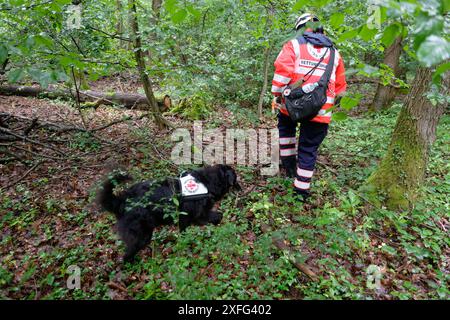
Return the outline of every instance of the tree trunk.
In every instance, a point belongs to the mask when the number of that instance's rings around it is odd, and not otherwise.
[[[436,130],[439,120],[445,109],[445,104],[439,104],[434,107],[425,95],[432,82],[432,69],[420,67],[417,71],[411,90],[399,115],[387,152],[376,171],[370,176],[362,190],[368,193],[371,199],[377,204],[385,203],[390,209],[406,208],[414,203],[419,194],[419,187],[423,184],[425,177],[425,172],[429,155],[429,150],[435,139]],[[448,94],[450,75],[447,71],[442,80],[441,93]]]
[[[155,26],[155,28],[158,24],[160,19],[160,11],[162,4],[162,0],[152,0],[152,14],[150,18],[150,24]],[[156,30],[155,32],[151,32],[149,35],[149,41],[152,42],[156,42],[157,38],[157,35]],[[149,49],[144,53],[146,53],[150,62],[152,63],[156,62],[150,49]]]
[[[136,0],[130,0],[129,8],[130,12],[130,21],[131,29],[133,40],[135,59],[137,63],[137,68],[141,78],[146,96],[149,102],[150,110],[153,114],[155,122],[160,129],[162,129],[168,126],[171,126],[169,122],[165,119],[163,117],[159,109],[152,89],[152,85],[150,80],[146,72],[146,68],[144,58],[144,54],[142,50],[141,35],[139,29],[136,6]]]
[[[396,93],[396,88],[389,85],[385,86],[379,82],[377,89],[374,99],[370,108],[371,111],[378,111],[382,109],[387,109],[391,104],[395,97]],[[402,37],[397,37],[391,46],[386,49],[384,58],[383,63],[391,68],[395,77],[399,77],[400,68],[399,67],[399,61],[402,50]]]
[[[9,57],[7,57],[4,61],[0,67],[0,75],[1,75],[5,74],[7,65],[8,65],[9,61]]]
[[[117,14],[117,19],[116,30],[118,35],[122,36],[124,32],[123,20],[122,15],[122,0],[116,0]],[[125,48],[126,45],[125,44],[123,39],[121,39],[120,38],[119,43],[120,48]]]
[[[270,40],[264,51],[264,55],[263,76],[263,85],[262,89],[260,93],[258,105],[258,115],[261,120],[262,117],[262,112],[264,97],[266,93],[267,87],[268,76],[270,51]],[[265,24],[265,29],[268,35],[270,33],[270,29],[272,24],[274,13],[274,8],[271,2],[266,8],[267,16]]]
[[[162,0],[152,0],[152,8],[154,16],[158,21],[160,17],[160,9],[162,5]]]
[[[263,86],[259,97],[258,108],[258,114],[259,118],[262,118],[262,112],[264,99],[265,93],[266,95],[268,76],[269,63],[270,51],[270,46],[269,46],[265,48],[264,56],[263,77]]]

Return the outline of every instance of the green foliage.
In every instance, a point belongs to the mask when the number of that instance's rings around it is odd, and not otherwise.
[[[2,240],[2,246],[9,246],[28,234],[26,240],[36,244],[34,254],[12,250],[2,253],[2,266],[0,270],[0,287],[4,296],[26,299],[112,299],[110,281],[125,286],[128,297],[139,299],[278,299],[291,298],[314,299],[448,299],[445,253],[450,245],[447,233],[441,224],[448,216],[449,168],[446,159],[450,120],[446,115],[439,126],[438,139],[430,157],[430,174],[424,190],[427,196],[410,210],[397,212],[373,207],[356,191],[376,165],[376,160],[385,152],[386,144],[401,105],[395,105],[389,111],[332,123],[329,134],[321,149],[321,156],[331,162],[338,175],[319,165],[313,180],[313,204],[300,204],[292,192],[292,181],[281,177],[261,178],[250,168],[237,168],[243,186],[257,184],[256,189],[244,196],[230,194],[221,202],[219,210],[224,213],[223,222],[217,226],[192,226],[181,234],[173,227],[163,226],[156,231],[151,247],[143,250],[137,262],[116,268],[124,249],[112,229],[115,217],[105,214],[92,214],[85,200],[78,203],[68,199],[41,199],[20,184],[15,188],[20,197],[14,198],[1,193],[0,198]],[[165,142],[158,140],[139,149],[145,156],[142,168],[135,166],[134,176],[144,179],[156,179],[179,173],[170,171],[165,160],[152,158],[154,147],[162,149]],[[66,268],[74,263],[82,268],[82,290],[66,290]],[[316,267],[319,274],[318,282],[308,280],[292,264],[293,259]],[[293,249],[291,253],[279,251],[272,246],[272,237],[283,239]],[[59,240],[64,233],[64,247],[45,245]],[[144,128],[134,133],[139,137],[148,138],[149,132]],[[261,223],[270,225],[273,231],[261,233]],[[36,188],[49,182],[44,179],[36,181]],[[376,277],[381,277],[382,288],[377,288]],[[6,235],[13,229],[14,238]],[[432,275],[424,281],[422,275]],[[15,276],[20,265],[20,276]]]
[[[176,106],[171,109],[171,113],[178,114],[187,119],[194,120],[200,120],[208,118],[208,117],[213,109],[210,102],[203,96],[199,94],[198,94],[182,99]]]
[[[97,150],[101,147],[99,143],[90,133],[86,132],[79,132],[74,135],[74,139],[70,142],[70,147],[85,151],[90,151]]]
[[[176,0],[165,1],[156,24],[147,24],[148,19],[155,19],[149,2],[138,5],[138,16],[143,37],[143,50],[150,52],[147,68],[148,75],[157,78],[162,92],[175,92],[172,97],[182,99],[188,98],[200,92],[216,105],[238,104],[245,107],[254,106],[258,100],[262,81],[264,50],[267,46],[271,47],[270,61],[274,60],[283,43],[293,36],[292,27],[296,17],[303,11],[311,11],[318,14],[329,35],[336,41],[349,69],[363,70],[367,65],[363,60],[363,55],[374,56],[378,62],[382,54],[380,46],[388,47],[396,37],[402,35],[413,42],[411,57],[428,66],[434,66],[448,59],[450,50],[445,32],[444,15],[447,9],[445,4],[435,1],[428,3],[385,1],[379,6],[381,29],[375,28],[372,14],[365,2],[346,0],[337,4],[331,1],[317,1],[313,2],[286,0],[276,3],[254,0],[248,2],[211,0],[193,3]],[[70,17],[66,9],[70,1],[61,0],[34,6],[27,0],[18,6],[13,0],[8,0],[2,6],[9,9],[1,11],[0,15],[5,22],[1,28],[0,65],[9,57],[7,75],[9,82],[19,82],[26,79],[38,82],[44,86],[59,82],[67,82],[72,78],[71,69],[86,74],[90,80],[133,67],[133,52],[125,45],[130,36],[126,27],[127,7],[108,0],[83,2],[81,28],[70,28],[67,22]],[[414,70],[414,64],[406,63],[408,69]],[[193,110],[194,118],[198,118],[198,112]],[[269,78],[273,68],[269,66]],[[434,78],[439,82],[439,73]]]
[[[346,113],[344,112],[334,112],[332,115],[332,119],[338,121],[342,121],[347,119],[348,117]]]
[[[385,47],[389,47],[394,41],[398,36],[400,36],[402,30],[402,26],[398,23],[394,23],[390,25],[384,30],[381,40],[381,41]]]
[[[367,198],[357,190],[373,170],[386,148],[400,106],[395,104],[391,110],[373,115],[353,115],[355,107],[362,105],[367,93],[359,89],[342,98],[340,111],[333,111],[333,122],[328,136],[321,148],[320,166],[313,180],[314,200],[308,204],[300,204],[291,190],[292,181],[279,177],[259,179],[252,168],[239,168],[239,175],[246,184],[257,186],[242,198],[229,194],[220,205],[225,218],[220,226],[191,227],[183,234],[165,226],[157,230],[152,247],[144,250],[138,263],[126,265],[118,271],[117,263],[124,248],[111,230],[115,218],[108,215],[93,215],[86,202],[70,199],[36,198],[31,191],[20,184],[15,187],[16,197],[0,192],[0,222],[2,247],[31,236],[35,252],[3,251],[0,280],[1,296],[28,299],[112,299],[109,282],[122,282],[129,296],[138,299],[266,299],[294,298],[317,299],[371,299],[375,298],[416,299],[449,299],[447,253],[450,245],[443,221],[448,221],[449,166],[447,162],[450,120],[446,115],[439,128],[438,139],[431,153],[427,182],[423,188],[426,196],[413,207],[397,212],[372,206],[377,199]],[[348,74],[375,78],[384,84],[393,83],[406,87],[387,66],[380,64],[385,50],[398,36],[403,36],[407,54],[402,57],[402,66],[411,73],[419,63],[436,68],[434,79],[437,85],[442,74],[449,70],[448,1],[383,1],[380,10],[380,29],[370,26],[367,2],[350,0],[340,1],[222,1],[218,0],[192,1],[166,0],[158,18],[152,11],[150,2],[140,1],[137,9],[146,60],[146,70],[159,92],[167,93],[180,102],[170,111],[189,120],[208,119],[208,126],[218,126],[224,119],[238,127],[260,124],[254,109],[262,87],[265,48],[269,48],[269,83],[273,69],[272,64],[284,42],[294,37],[292,29],[295,19],[302,11],[312,11],[319,15],[327,33],[336,43],[345,61]],[[7,0],[0,5],[0,68],[6,61],[5,75],[8,82],[73,85],[72,71],[80,78],[95,80],[104,75],[110,76],[134,68],[127,17],[126,1],[92,0],[83,1],[82,28],[72,29],[67,26],[69,0],[46,2]],[[143,159],[130,159],[132,174],[143,179],[158,179],[179,173],[168,161],[155,156],[155,150],[167,148],[168,142],[155,139],[136,148]],[[65,288],[66,270],[70,264],[82,265],[86,284],[81,290],[71,291]],[[76,133],[70,143],[71,148],[89,152],[99,151],[100,146],[90,133]],[[320,274],[317,282],[308,281],[292,264],[293,260],[314,265]],[[294,249],[291,253],[279,251],[272,246],[272,237],[281,238]],[[154,132],[146,128],[131,128],[132,135],[147,142]],[[176,219],[178,202],[169,198],[166,214]],[[33,188],[45,187],[50,179],[33,180]],[[428,97],[435,103],[449,100],[432,92]],[[262,223],[271,225],[273,231],[261,233]],[[376,277],[381,277],[383,288],[376,288]],[[53,244],[62,236],[66,247]],[[223,119],[224,107],[233,117]],[[422,282],[422,275],[432,275]],[[129,204],[145,206],[147,202]],[[16,277],[17,265],[22,272]]]
[[[8,49],[4,44],[0,44],[0,64],[2,64],[7,60],[8,56]]]
[[[361,39],[365,41],[366,42],[368,42],[373,39],[378,32],[379,31],[375,28],[369,28],[367,24],[363,25],[358,35],[362,38]]]
[[[341,107],[346,110],[350,110],[358,105],[359,102],[362,96],[363,95],[359,94],[353,97],[349,95],[344,96],[341,100],[340,103],[340,107]]]
[[[335,12],[337,13],[333,13],[333,14],[330,18],[330,23],[332,27],[336,29],[340,27],[343,23],[345,18],[345,15],[344,14],[340,12]]]
[[[419,60],[423,62],[425,66],[430,67],[437,64],[450,58],[450,44],[447,40],[442,37],[434,36],[436,35],[431,35],[426,38],[421,44],[417,52],[417,56]]]

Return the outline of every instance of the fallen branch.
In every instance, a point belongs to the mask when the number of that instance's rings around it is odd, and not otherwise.
[[[8,163],[14,161],[21,160],[16,157],[10,157],[8,158],[0,158],[0,163]]]
[[[64,160],[65,158],[56,157],[47,155],[34,152],[25,148],[23,148],[14,144],[10,146],[17,149],[18,149],[36,156],[39,157],[55,160]]]
[[[2,132],[15,137],[19,139],[19,140],[23,140],[40,146],[54,151],[58,153],[59,154],[64,155],[64,153],[56,149],[51,146],[45,144],[38,141],[34,140],[22,135],[20,135],[16,133],[11,130],[1,127],[0,128],[0,132]]]
[[[66,126],[59,123],[45,121],[41,121],[37,118],[34,119],[21,116],[4,113],[0,113],[0,117],[5,116],[11,117],[26,121],[31,121],[36,123],[32,128],[38,127],[43,128],[43,127],[60,133],[70,131],[94,132],[103,130],[109,127],[123,122],[130,121],[137,121],[142,119],[148,117],[147,113],[141,115],[141,116],[134,118],[130,116],[121,119],[115,120],[111,122],[101,126],[90,129],[85,129],[81,127],[75,126]]]
[[[38,120],[39,119],[35,118],[31,120],[31,124],[25,129],[23,134],[24,136],[28,136],[32,129],[33,130],[38,124]]]
[[[14,115],[9,113],[1,112],[0,113],[0,121],[5,121],[10,118],[14,118],[25,121],[34,121],[34,119],[36,119],[38,128],[39,127],[55,127],[59,129],[60,128],[73,128],[71,127],[66,127],[61,125],[61,124],[53,122],[42,121],[37,118],[30,118],[18,115]],[[2,119],[2,117],[6,117],[8,119]],[[0,125],[0,126],[5,127],[7,127],[4,125]]]
[[[310,268],[310,267],[293,259],[290,259],[290,261],[296,268],[307,276],[312,280],[315,281],[317,280],[317,276]],[[292,252],[291,248],[287,245],[280,239],[273,237],[272,238],[272,242],[275,247],[284,252],[292,253]],[[265,233],[271,232],[270,231],[270,227],[264,224],[261,224],[261,230]]]
[[[0,135],[0,141],[7,142],[13,142],[18,140],[19,139],[13,136],[7,135]]]
[[[10,189],[8,188],[12,187],[23,180],[25,178],[34,170],[40,165],[41,165],[43,161],[39,161],[28,170],[19,178],[15,181],[9,184],[4,187],[6,189]]]
[[[10,157],[8,158],[2,158],[1,157],[0,162],[5,163],[9,162],[13,160],[15,160],[23,163],[25,161],[17,155],[7,150],[2,150],[4,149],[0,150],[0,153],[6,155]],[[0,146],[4,147],[6,145],[0,145]]]
[[[108,37],[113,39],[117,39],[128,42],[132,42],[132,39],[126,37],[120,36],[122,35],[118,33],[112,34],[108,33],[102,30],[91,26],[87,26],[87,28],[88,28],[106,35]]]
[[[329,171],[335,174],[336,175],[338,175],[338,172],[334,169],[328,165],[324,163],[319,160],[317,160],[317,163],[321,166],[322,166],[328,170]]]
[[[253,191],[256,187],[256,185],[253,185],[245,191],[243,192],[239,192],[236,194],[235,207],[237,207],[240,199],[244,198],[245,197]]]
[[[120,285],[113,282],[108,282],[107,285],[111,288],[124,292],[128,294],[128,290],[124,287]]]
[[[137,121],[142,119],[149,116],[148,115],[147,113],[136,118],[128,117],[121,119],[116,120],[104,125],[88,130],[88,131],[93,132],[103,130],[114,125],[128,121]]]

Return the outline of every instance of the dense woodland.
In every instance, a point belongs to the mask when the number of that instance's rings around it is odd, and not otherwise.
[[[449,299],[450,266],[450,167],[449,162],[450,0],[359,1],[351,0],[226,0],[0,0],[0,298],[9,299]],[[179,175],[183,171],[200,165],[175,165],[170,157],[174,143],[170,137],[175,128],[191,128],[194,120],[203,121],[204,128],[276,128],[276,116],[271,112],[273,63],[285,42],[295,37],[294,21],[303,12],[315,12],[344,59],[348,86],[346,94],[335,108],[328,135],[320,149],[317,172],[313,180],[313,198],[302,204],[292,194],[291,181],[279,174],[273,177],[260,175],[259,167],[236,165],[243,191],[228,195],[219,205],[225,217],[219,226],[191,227],[181,234],[174,225],[157,229],[151,246],[142,252],[136,263],[121,263],[122,245],[114,231],[114,217],[100,210],[94,199],[100,182],[111,169],[121,167],[140,180]],[[81,267],[81,289],[67,288],[69,266]]]

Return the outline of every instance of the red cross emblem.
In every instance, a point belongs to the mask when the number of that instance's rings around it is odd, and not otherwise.
[[[188,192],[193,193],[199,188],[198,184],[192,179],[190,179],[185,182],[185,187]]]

